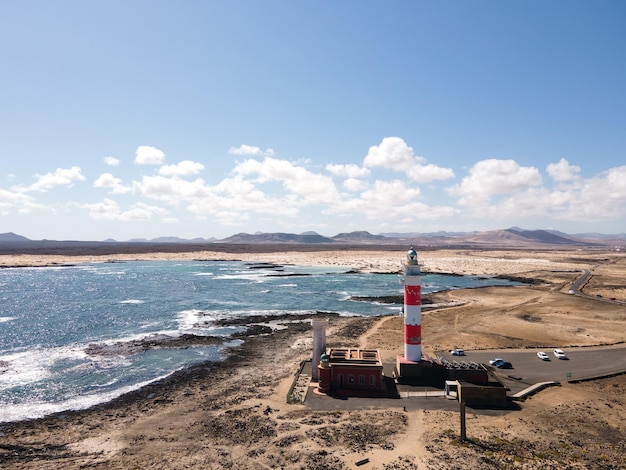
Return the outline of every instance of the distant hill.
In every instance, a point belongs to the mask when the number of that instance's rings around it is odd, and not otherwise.
[[[266,243],[293,243],[308,244],[331,243],[335,242],[333,239],[316,234],[309,235],[305,234],[275,233],[261,233],[255,234],[239,233],[219,241],[223,243],[239,243],[243,244]]]
[[[572,236],[578,239],[585,240],[621,240],[626,242],[626,233],[614,234],[604,234],[592,232],[593,233],[583,233],[573,234]]]
[[[308,244],[331,243],[359,243],[384,244],[397,243],[398,240],[379,235],[374,235],[366,231],[356,231],[348,233],[341,233],[329,238],[318,234],[315,232],[305,232],[301,234],[279,233],[256,233],[254,234],[240,233],[218,241],[226,243],[297,243]]]
[[[472,244],[490,245],[501,247],[516,247],[547,246],[592,246],[596,244],[568,237],[558,235],[545,230],[525,230],[517,228],[489,231],[473,233],[473,235],[461,238],[467,243]]]
[[[326,243],[395,245],[404,243],[411,244],[433,246],[449,246],[453,247],[468,246],[512,248],[518,247],[523,248],[535,246],[541,247],[558,246],[599,246],[603,243],[577,239],[565,234],[561,235],[545,230],[526,230],[515,227],[510,229],[479,232],[452,232],[416,233],[395,233],[390,236],[372,234],[366,231],[358,231],[346,233],[340,233],[330,238],[322,236],[314,232],[301,234],[279,233],[258,233],[252,234],[240,233],[218,241],[224,243],[255,244],[285,243],[294,244],[313,244]]]
[[[544,230],[533,230],[511,229],[510,229],[504,231],[517,234],[524,238],[542,243],[555,244],[565,244],[580,243],[580,242],[570,237],[556,234],[556,233]]]
[[[366,231],[355,231],[348,233],[340,233],[332,237],[333,240],[338,241],[361,242],[381,242],[394,241],[382,235],[374,235]]]
[[[9,233],[4,233],[0,234],[0,242],[19,242],[23,241],[25,242],[30,241],[29,239],[23,236],[19,235],[16,234],[12,232],[7,232]]]
[[[124,242],[108,239],[100,242],[92,241],[78,241],[32,240],[12,232],[0,234],[0,249],[5,253],[20,251],[47,251],[72,249],[84,252],[95,249],[111,252],[147,252],[156,248],[166,251],[190,251],[197,250],[198,245],[206,244],[215,248],[219,245],[240,251],[246,249],[243,245],[278,245],[282,244],[299,245],[367,245],[390,246],[411,245],[438,248],[471,248],[530,249],[602,247],[626,247],[626,234],[610,235],[591,233],[572,235],[553,230],[527,230],[517,227],[507,229],[477,232],[435,232],[421,233],[417,232],[403,233],[372,234],[366,231],[343,232],[331,237],[323,236],[315,232],[304,232],[300,234],[278,232],[272,233],[258,232],[254,234],[239,233],[220,240],[213,238],[203,238],[185,239],[171,236],[151,239],[135,239]]]
[[[412,232],[408,233],[394,232],[382,233],[379,235],[391,238],[451,238],[464,237],[468,235],[479,233],[475,231],[473,232],[456,232],[439,231],[435,232]]]
[[[150,243],[204,243],[209,242],[216,239],[214,238],[206,239],[199,237],[191,239],[184,239],[179,237],[175,237],[169,236],[171,237],[160,237],[149,240]]]

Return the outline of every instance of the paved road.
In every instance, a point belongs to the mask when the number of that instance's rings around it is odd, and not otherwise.
[[[582,286],[586,283],[590,276],[590,272],[588,269],[584,269],[580,277],[579,277],[573,282],[572,283],[570,289],[576,292],[578,292]]]
[[[616,304],[626,305],[626,301],[613,298],[587,294],[581,291],[581,288],[583,288],[591,277],[591,273],[589,269],[584,269],[579,277],[574,281],[570,284],[569,288],[568,293],[590,299],[594,299],[598,301],[607,302],[611,303]]]
[[[448,360],[462,360],[488,364],[489,359],[501,358],[512,363],[514,368],[512,369],[495,370],[496,375],[503,380],[513,393],[520,391],[532,384],[549,381],[562,381],[589,378],[601,375],[626,371],[626,346],[621,345],[617,346],[578,348],[562,348],[569,360],[560,360],[554,357],[551,349],[542,349],[550,356],[550,361],[541,361],[536,354],[539,349],[510,349],[482,351],[466,351],[466,357],[457,357],[446,353],[440,354]]]

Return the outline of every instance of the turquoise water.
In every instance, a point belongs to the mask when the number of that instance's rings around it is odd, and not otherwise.
[[[37,417],[62,410],[83,408],[106,401],[192,364],[209,360],[220,360],[225,346],[236,344],[230,336],[242,327],[221,327],[215,323],[220,319],[258,315],[299,314],[306,320],[308,314],[320,311],[363,316],[397,314],[401,306],[351,301],[350,296],[382,296],[403,294],[402,280],[398,275],[346,273],[344,269],[288,266],[281,270],[253,266],[240,262],[139,262],[87,264],[70,267],[0,269],[0,422]],[[150,337],[175,336],[190,334],[223,337],[223,344],[182,349],[160,348],[116,354],[96,355],[87,353],[86,347],[126,343]],[[438,275],[425,275],[422,280],[423,292],[460,288],[515,284],[506,280]]]

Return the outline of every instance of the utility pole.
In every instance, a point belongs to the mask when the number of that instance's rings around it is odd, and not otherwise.
[[[460,439],[463,441],[467,440],[466,439],[466,406],[464,401],[460,401]]]

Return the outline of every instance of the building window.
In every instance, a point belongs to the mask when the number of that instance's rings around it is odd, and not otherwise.
[[[371,386],[375,386],[376,384],[376,376],[374,375],[370,375],[369,378],[369,382]]]
[[[350,374],[348,377],[348,383],[349,385],[353,385],[355,382],[354,375]]]
[[[359,385],[365,385],[365,376],[363,375],[359,375]]]

